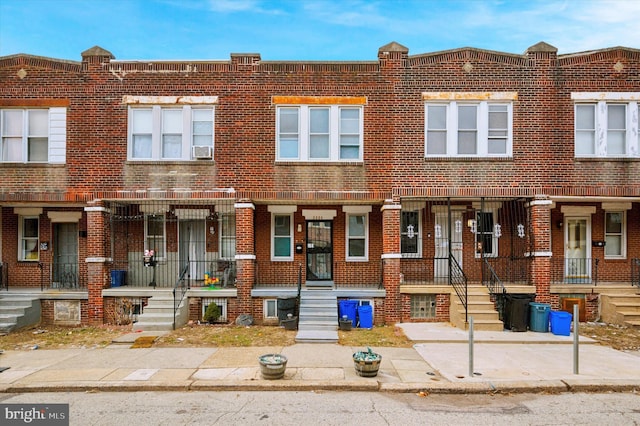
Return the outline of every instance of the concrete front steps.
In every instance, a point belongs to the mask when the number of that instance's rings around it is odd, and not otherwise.
[[[18,295],[4,294],[0,296],[0,333],[6,333],[39,323],[41,316],[41,305],[39,297],[24,295]]]
[[[172,292],[161,292],[149,298],[147,306],[144,307],[143,313],[138,316],[138,321],[133,324],[132,331],[169,331],[174,329],[174,301]],[[185,297],[178,308],[175,318],[175,327],[178,328],[186,324],[188,320],[188,309],[187,298]]]
[[[468,287],[468,318],[473,317],[474,331],[504,331],[504,326],[503,322],[499,320],[499,315],[494,304],[490,299],[489,291],[485,286],[478,285]],[[456,293],[453,290],[451,294],[450,313],[450,322],[462,330],[469,330],[469,321],[465,322],[465,308]]]
[[[635,327],[640,327],[640,291],[636,288],[629,288],[625,291],[608,292],[608,290],[601,290],[600,299],[601,297],[601,319],[603,322],[620,325]]]
[[[338,335],[337,331],[338,319],[337,296],[331,289],[303,289],[301,293],[299,310],[298,331],[295,340],[300,343],[334,343],[338,342]]]

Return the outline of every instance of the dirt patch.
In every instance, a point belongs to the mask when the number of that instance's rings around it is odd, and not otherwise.
[[[591,338],[598,341],[602,345],[611,347],[617,350],[628,351],[640,351],[640,328],[621,326],[610,324],[591,322],[579,324],[579,335]]]
[[[74,327],[48,326],[31,327],[0,336],[0,349],[9,350],[57,349],[70,348],[90,348],[103,347],[108,345],[116,338],[131,331],[131,326],[108,326],[85,327]]]

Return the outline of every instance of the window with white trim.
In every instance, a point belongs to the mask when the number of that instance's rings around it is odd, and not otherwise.
[[[289,261],[293,260],[293,213],[287,214],[272,213],[271,235],[272,237],[272,260],[277,261]]]
[[[23,261],[39,261],[39,218],[36,216],[20,216],[19,221],[20,225],[19,230],[19,249],[18,260]]]
[[[145,217],[145,250],[153,250],[156,260],[164,260],[166,251],[166,239],[165,214],[147,214]]]
[[[498,239],[501,232],[500,225],[495,222],[496,211],[478,211],[476,215],[475,234],[475,240],[476,246],[475,257],[480,257],[483,255],[486,257],[496,257],[498,254]]]
[[[400,232],[401,242],[401,255],[405,258],[419,258],[422,256],[421,221],[421,209],[403,210],[401,212],[401,228]]]
[[[64,163],[66,154],[66,108],[46,108],[42,109],[0,109],[0,162],[37,163]]]
[[[485,101],[473,102],[452,101],[448,102],[426,102],[425,107],[425,157],[508,157],[512,155],[512,104],[508,102],[491,102]]]
[[[324,105],[317,106],[303,105],[279,106],[277,110],[277,139],[276,160],[281,161],[362,161],[363,155],[363,108],[358,106]]]
[[[129,108],[129,160],[188,160],[202,158],[212,158],[214,143],[214,106],[194,106],[190,105],[173,106],[149,105]]]
[[[346,261],[368,261],[368,213],[353,213],[351,214],[347,214],[347,228],[346,232],[347,238],[347,254]]]
[[[626,211],[605,211],[605,245],[604,250],[605,258],[626,258]]]
[[[206,310],[211,303],[215,303],[219,308],[220,315],[215,322],[227,322],[227,298],[202,298],[202,307],[201,318],[203,321]]]
[[[636,158],[640,157],[640,126],[638,122],[640,114],[640,93],[634,92],[627,93],[623,92],[600,93],[578,92],[572,94],[572,98],[575,102],[574,111],[574,120],[575,157],[606,157],[623,158],[627,157]]]
[[[277,299],[266,299],[264,300],[263,311],[263,318],[266,319],[277,319],[278,317],[277,304]]]
[[[236,219],[235,214],[224,213],[220,215],[219,224],[219,233],[220,257],[229,260],[234,260],[236,252]]]

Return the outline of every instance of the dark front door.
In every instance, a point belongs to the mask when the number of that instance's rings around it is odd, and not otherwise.
[[[307,235],[306,242],[307,240],[306,258],[307,268],[306,281],[328,280],[332,280],[332,257],[333,253],[332,248],[332,221],[328,220],[313,220],[306,223]]]
[[[77,223],[55,223],[53,226],[53,275],[52,279],[55,287],[66,288],[73,288],[78,286],[78,227]]]

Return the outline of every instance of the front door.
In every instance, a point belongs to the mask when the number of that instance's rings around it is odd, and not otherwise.
[[[590,252],[591,247],[588,243],[590,240],[589,232],[590,224],[589,218],[583,217],[565,217],[565,278],[570,281],[589,281],[591,277]]]
[[[65,288],[75,288],[78,284],[78,223],[53,223],[53,274],[52,279],[54,287]]]
[[[205,220],[180,220],[179,225],[179,263],[180,261],[179,274],[187,267],[187,277],[193,280],[204,280],[204,275],[206,267],[206,263],[205,254],[206,248],[205,240],[206,236],[205,231]]]
[[[332,280],[332,254],[332,221],[328,220],[311,220],[306,223],[307,234],[306,277],[306,281],[313,281]]]
[[[434,233],[435,237],[434,281],[448,281],[449,275],[449,252],[462,269],[462,251],[463,247],[462,238],[462,231],[463,227],[462,220],[462,212],[453,210],[450,215],[451,219],[449,220],[449,213],[437,213]]]

